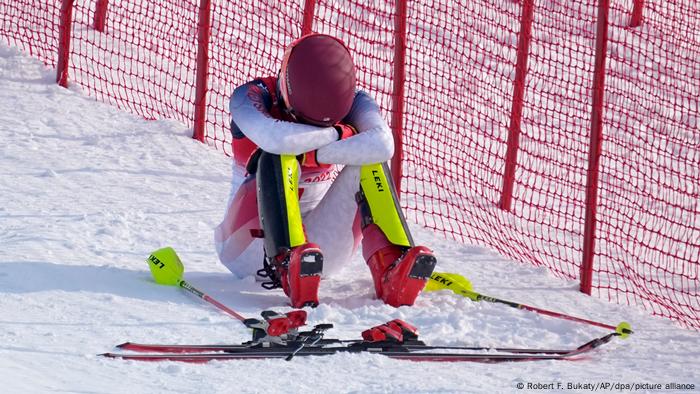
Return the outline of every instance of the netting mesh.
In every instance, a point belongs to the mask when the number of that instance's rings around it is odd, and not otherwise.
[[[642,26],[632,29],[628,27],[630,2],[614,2],[611,13],[603,150],[601,160],[601,175],[594,285],[598,294],[614,301],[644,305],[655,314],[676,319],[696,328],[700,328],[700,113],[700,5],[696,2],[647,1]]]
[[[543,2],[534,13],[516,174],[512,209],[508,213],[497,208],[501,196],[520,24],[521,5],[510,1],[471,1],[462,5],[450,2],[437,7],[414,7],[409,14],[413,33],[410,37],[409,69],[405,156],[406,175],[402,183],[409,215],[427,226],[461,240],[486,244],[513,258],[547,266],[569,279],[578,277],[583,226],[590,104],[588,91],[592,81],[595,22],[594,7],[562,1]]]
[[[500,196],[501,178],[495,175],[503,172],[509,117],[509,107],[516,54],[519,4],[511,2],[471,1],[467,3],[447,2],[417,6],[409,5],[406,98],[404,142],[404,178],[401,184],[408,216],[429,227],[463,241],[507,245],[498,249],[505,253],[521,246],[509,241],[509,231],[494,225],[500,215],[495,206]]]
[[[407,2],[407,39],[402,178],[403,206],[409,218],[455,240],[485,245],[516,260],[545,266],[564,278],[579,277],[583,244],[598,0],[535,0],[520,129],[520,138],[510,211],[499,210],[506,160],[524,0],[433,0],[429,2]],[[700,72],[700,7],[696,1],[645,0],[642,26],[628,27],[635,0],[611,0],[611,4],[593,282],[594,293],[617,302],[642,305],[654,313],[700,330],[700,141],[699,122]],[[148,118],[173,118],[191,124],[194,114],[200,0],[110,1],[104,32],[93,29],[97,1],[74,0],[70,81],[95,97]],[[275,74],[285,46],[301,33],[304,2],[249,1],[212,2],[208,99],[205,141],[232,156],[228,97],[235,87],[251,79]],[[313,17],[313,31],[336,35],[348,44],[357,62],[359,86],[376,98],[389,121],[394,98],[395,1],[317,0]],[[0,0],[0,37],[52,66],[56,66],[61,1]]]
[[[209,69],[210,89],[207,122],[207,141],[232,156],[231,143],[232,139],[229,132],[230,116],[228,106],[229,97],[236,87],[255,78],[276,76],[286,46],[295,38],[301,34],[303,7],[297,2],[287,2],[246,0],[233,2],[212,2],[212,32],[210,48],[210,65]]]
[[[15,1],[4,0],[0,2],[0,37],[10,45],[21,49],[52,67],[56,66],[59,31],[59,18],[61,6],[61,1],[29,0]]]
[[[521,3],[508,1],[472,1],[462,4],[448,2],[422,7],[409,3],[409,45],[403,188],[410,218],[458,240],[483,244],[515,259],[545,266],[565,278],[579,278],[583,245],[597,14],[597,0],[580,1],[535,1],[512,209],[508,213],[499,209],[515,71]],[[700,86],[699,6],[693,2],[647,1],[641,28],[628,27],[633,1],[619,1],[611,7],[606,80],[606,95],[593,287],[595,293],[614,301],[643,305],[654,314],[672,318],[689,327],[700,328],[700,199],[700,134],[698,130]]]
[[[74,6],[70,78],[72,82],[78,84],[88,94],[149,119],[170,118],[190,123],[193,117],[192,104],[194,100],[197,30],[197,7],[195,2],[188,0],[181,1],[153,2],[111,1],[105,30],[100,33],[93,28],[95,1],[76,1]]]
[[[394,20],[394,1],[376,2],[369,8],[366,1],[348,0],[323,0],[316,2],[316,11],[314,16],[313,31],[320,33],[334,35],[346,42],[353,55],[357,70],[357,79],[358,87],[369,92],[384,111],[389,120],[392,102],[393,66],[394,51],[393,46]]]

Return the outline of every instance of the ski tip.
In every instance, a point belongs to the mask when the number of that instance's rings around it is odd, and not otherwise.
[[[108,353],[102,353],[97,355],[97,356],[111,358],[118,358],[118,356],[117,354],[106,352]]]
[[[114,347],[119,348],[121,348],[119,349],[129,347],[131,344],[131,342],[126,342],[119,344]]]
[[[631,325],[627,322],[622,322],[617,325],[615,332],[619,335],[621,339],[625,339],[630,336],[629,335],[634,333],[634,332],[631,327]]]

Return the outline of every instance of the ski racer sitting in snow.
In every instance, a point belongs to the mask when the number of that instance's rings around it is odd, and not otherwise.
[[[394,151],[392,135],[375,101],[365,92],[356,90],[355,68],[349,50],[340,40],[324,34],[309,34],[293,42],[286,51],[278,77],[259,78],[236,88],[230,100],[234,151],[252,147],[246,167],[247,175],[230,199],[224,220],[216,229],[215,237],[219,258],[229,270],[241,277],[254,274],[267,279],[262,286],[269,289],[282,287],[294,307],[317,306],[320,276],[333,274],[350,261],[361,240],[363,256],[370,269],[377,297],[392,306],[412,305],[434,269],[436,259],[427,247],[415,246],[399,205],[387,163]]]

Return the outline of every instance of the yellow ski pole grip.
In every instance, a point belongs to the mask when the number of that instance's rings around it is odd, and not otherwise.
[[[164,285],[179,285],[184,272],[184,266],[172,247],[165,247],[152,252],[147,261],[153,277],[156,283]]]

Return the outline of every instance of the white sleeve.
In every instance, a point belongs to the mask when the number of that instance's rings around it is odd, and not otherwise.
[[[360,165],[385,162],[392,158],[394,151],[394,142],[392,132],[383,118],[378,105],[367,93],[359,91],[356,95],[350,112],[343,121],[353,126],[358,130],[358,134],[349,138],[326,145],[318,149],[316,156],[317,160],[322,163],[350,165]]]
[[[232,118],[235,123],[243,133],[247,137],[264,151],[275,154],[285,154],[296,155],[315,150],[338,140],[338,132],[332,127],[323,127],[283,121],[273,118],[269,113],[264,103],[263,90],[254,83],[247,83],[235,89],[231,97],[229,105]]]

